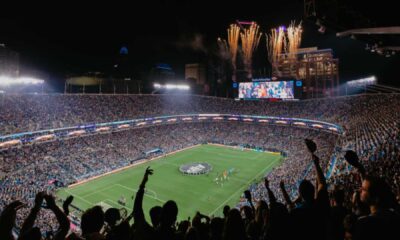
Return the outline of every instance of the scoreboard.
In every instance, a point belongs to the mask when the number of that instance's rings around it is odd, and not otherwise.
[[[280,99],[284,100],[299,99],[301,98],[302,86],[302,80],[289,80],[287,81],[263,81],[243,82],[239,83],[238,92],[238,99]]]

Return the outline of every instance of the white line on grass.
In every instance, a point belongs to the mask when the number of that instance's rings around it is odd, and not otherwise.
[[[82,195],[82,197],[86,197],[85,198],[92,195],[97,194],[97,193],[105,191],[105,190],[113,187],[112,185],[110,186],[105,187],[98,189],[100,190],[97,190],[85,195]]]
[[[67,190],[64,191],[71,195],[87,203],[91,206],[95,205],[94,204],[86,200],[78,195],[74,194],[73,194]]]
[[[243,187],[240,188],[234,193],[219,206],[208,215],[211,216],[213,214],[224,205],[233,197],[238,193],[238,192],[243,191]],[[268,169],[270,165],[276,162],[276,160],[272,162],[265,168],[253,178],[244,185],[244,187],[247,187],[248,185],[249,184],[257,178],[262,174]]]
[[[128,210],[133,211],[133,209],[122,205],[110,199],[106,199],[102,202],[108,202],[106,201],[113,203],[111,204],[115,205],[119,207],[122,206],[124,208]]]
[[[157,198],[156,192],[152,190],[147,190],[147,191],[151,192],[150,191],[154,193],[154,196],[150,195],[145,193],[144,195],[148,197],[152,198],[163,203],[164,203],[167,201]],[[137,192],[137,189],[133,189],[120,184],[115,184],[113,185],[119,186],[135,193]]]
[[[168,162],[164,162],[161,164],[165,165],[169,165],[177,167],[180,167],[181,165]]]

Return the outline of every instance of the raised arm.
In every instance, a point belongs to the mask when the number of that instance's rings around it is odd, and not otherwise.
[[[20,237],[22,237],[32,229],[35,221],[40,210],[42,205],[45,194],[44,192],[39,192],[38,194],[37,192],[35,199],[35,203],[28,216],[25,220],[22,226],[20,233]]]
[[[313,153],[312,157],[316,172],[317,176],[317,181],[318,187],[317,185],[318,192],[323,189],[327,189],[327,185],[325,176],[324,175],[321,167],[319,162],[319,158],[315,155]]]
[[[308,150],[311,154],[314,165],[316,171],[317,179],[317,185],[318,192],[323,189],[325,189],[326,191],[327,187],[326,180],[321,167],[320,165],[319,158],[314,154],[317,148],[315,142],[309,139],[305,139],[305,143],[308,149]]]
[[[73,200],[73,196],[71,195],[69,196],[68,196],[66,200],[63,203],[63,210],[66,216],[67,215],[68,217],[69,213],[69,206],[72,202]]]
[[[281,180],[280,183],[280,188],[282,192],[282,194],[289,209],[294,209],[294,204],[291,200],[289,195],[286,190],[285,185],[283,180]]]
[[[55,201],[54,196],[50,195],[47,195],[43,198],[45,198],[48,208],[54,213],[59,224],[59,228],[54,238],[56,240],[64,240],[66,235],[67,235],[70,227],[70,222],[66,214],[56,205]]]
[[[275,203],[277,202],[276,197],[275,197],[273,192],[272,191],[269,186],[269,181],[267,177],[264,180],[264,184],[267,190],[270,203],[270,204]]]
[[[24,205],[23,204],[23,203],[19,201],[14,201],[5,207],[0,217],[0,236],[7,240],[11,240],[14,239],[12,233],[12,229],[15,225],[16,215],[17,210]]]
[[[366,175],[366,172],[364,167],[359,161],[358,155],[354,151],[348,150],[345,155],[345,159],[349,164],[355,168],[356,168],[360,175],[362,179],[361,180],[365,179]]]
[[[153,170],[148,167],[147,167],[141,183],[139,187],[139,189],[136,194],[135,200],[134,202],[133,215],[135,222],[144,222],[145,220],[142,204],[143,202],[144,192],[145,186],[148,180],[148,176],[153,174]]]
[[[252,196],[250,191],[248,190],[247,189],[244,193],[247,200],[248,201],[253,212],[254,215],[255,212],[255,208],[252,201]]]

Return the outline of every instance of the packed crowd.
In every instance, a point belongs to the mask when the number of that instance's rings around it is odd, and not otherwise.
[[[0,116],[0,130],[2,134],[70,126],[92,122],[105,122],[149,116],[189,113],[229,113],[296,117],[321,120],[342,125],[346,132],[342,137],[312,130],[239,123],[190,123],[143,128],[60,140],[2,150],[0,156],[0,210],[16,198],[33,206],[35,197],[39,191],[53,192],[57,186],[55,181],[66,185],[122,167],[144,157],[144,152],[156,148],[161,148],[165,152],[170,152],[201,143],[216,142],[228,145],[245,145],[267,149],[279,149],[287,154],[287,159],[278,167],[268,174],[268,185],[277,202],[286,202],[290,215],[296,203],[308,201],[301,196],[302,179],[318,182],[318,171],[314,171],[315,164],[310,160],[319,156],[318,165],[329,179],[326,188],[332,190],[332,203],[337,199],[335,194],[344,195],[341,203],[347,212],[357,213],[355,217],[347,219],[348,235],[353,234],[355,219],[371,213],[368,207],[360,208],[362,201],[357,201],[357,190],[361,185],[361,179],[365,179],[366,173],[372,173],[390,184],[392,192],[399,197],[400,191],[399,151],[400,143],[400,95],[384,95],[360,96],[290,102],[269,103],[265,102],[236,102],[232,100],[197,96],[139,95],[114,96],[110,95],[68,95],[0,96],[0,109],[5,113]],[[271,212],[275,203],[271,201],[270,193],[264,182],[251,185],[252,202],[260,202],[259,207],[269,209],[264,200],[268,199]],[[45,231],[57,228],[52,214],[41,210],[35,224]],[[248,198],[244,197],[240,205],[248,215],[243,223],[248,229],[261,213],[255,210],[249,211]],[[354,150],[361,160],[356,167],[345,160],[343,152],[349,149]],[[23,222],[29,212],[29,208],[21,208],[17,213],[17,226],[23,230]],[[304,144],[304,138],[313,139],[319,147],[312,156]],[[360,163],[365,169],[364,178],[360,177]],[[297,199],[289,205],[287,198]],[[146,226],[155,231],[158,226]],[[246,231],[247,237],[253,239],[250,233]],[[207,227],[212,232],[211,223]],[[280,204],[278,212],[283,209]],[[225,228],[228,222],[225,218]],[[203,231],[198,229],[191,231]]]
[[[236,101],[232,99],[187,95],[65,95],[61,94],[53,95],[4,95],[0,96],[0,108],[3,112],[0,116],[0,134],[3,135],[22,132],[74,126],[82,124],[117,121],[152,116],[197,113],[216,113],[264,115],[286,117],[295,117],[325,121],[345,126],[349,124],[346,119],[356,117],[356,113],[377,110],[376,107],[385,106],[389,109],[396,109],[400,100],[400,95],[395,94],[377,95],[366,96],[368,95],[322,99],[317,99],[294,102],[270,102],[248,101]]]

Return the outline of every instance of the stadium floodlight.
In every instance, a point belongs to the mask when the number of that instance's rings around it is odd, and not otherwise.
[[[376,76],[371,76],[369,77],[360,79],[349,81],[348,80],[347,85],[352,86],[358,86],[363,85],[363,86],[365,85],[376,84],[377,80]]]
[[[184,90],[188,90],[191,88],[187,85],[182,85],[170,84],[166,84],[165,87],[167,89],[175,89]]]
[[[0,85],[8,85],[13,82],[13,79],[7,76],[0,76]]]
[[[0,85],[32,85],[43,84],[44,82],[44,80],[29,77],[11,78],[13,77],[4,76],[0,76]]]
[[[163,87],[166,89],[174,89],[175,87],[176,86],[171,84],[167,84]]]
[[[16,78],[17,82],[18,82],[22,84],[43,84],[44,82],[44,80],[28,77],[26,77]]]
[[[167,84],[163,85],[156,83],[153,84],[154,88],[159,89],[176,90],[189,90],[190,88],[190,86],[189,85],[179,84]]]

